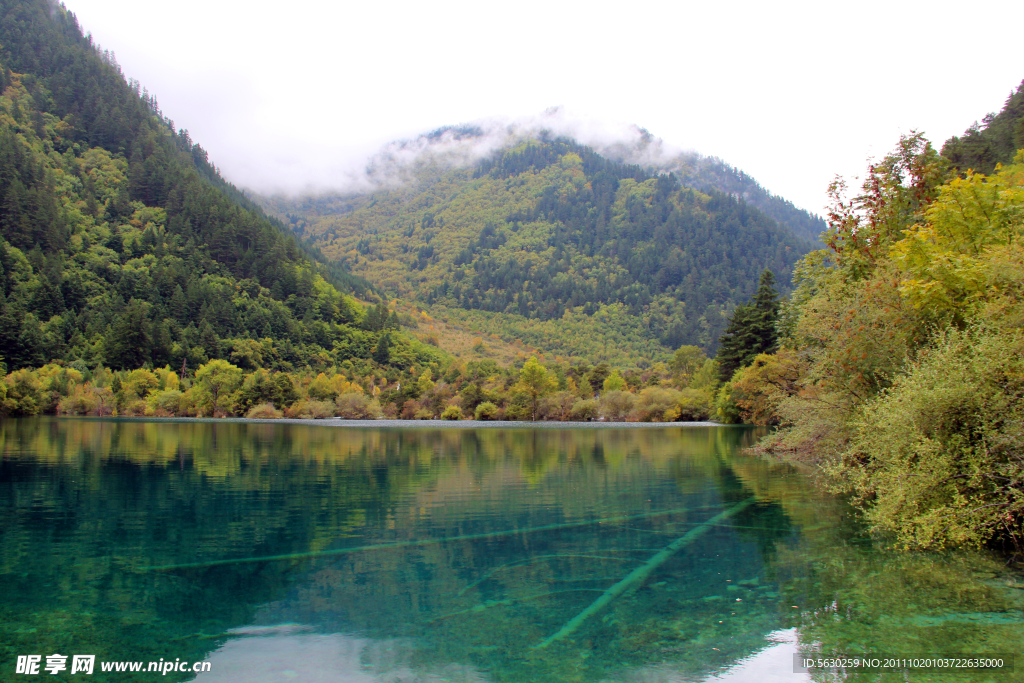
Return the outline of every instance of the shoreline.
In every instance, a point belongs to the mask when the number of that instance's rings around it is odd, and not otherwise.
[[[340,428],[425,429],[455,428],[462,429],[558,429],[647,428],[742,427],[746,425],[730,425],[709,421],[687,422],[623,422],[601,421],[580,422],[562,421],[494,421],[459,420],[412,420],[390,419],[354,420],[341,418],[307,419],[253,419],[241,417],[218,418],[206,417],[115,417],[46,415],[37,417],[49,417],[62,420],[173,423],[204,423],[305,425]]]

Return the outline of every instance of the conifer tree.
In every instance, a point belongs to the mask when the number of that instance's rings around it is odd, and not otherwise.
[[[390,333],[385,332],[379,339],[376,348],[373,353],[373,360],[382,365],[387,365],[390,360],[390,354],[391,338]]]
[[[736,370],[749,364],[758,354],[771,352],[775,350],[777,343],[776,323],[778,318],[779,308],[778,294],[775,288],[775,277],[767,267],[761,274],[757,291],[748,303],[736,307],[728,327],[719,340],[720,347],[716,358],[719,364],[720,379],[724,382],[729,381]]]

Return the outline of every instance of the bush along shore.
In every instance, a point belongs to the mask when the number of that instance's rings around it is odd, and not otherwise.
[[[661,422],[706,420],[715,413],[714,399],[718,384],[718,365],[695,346],[682,346],[668,364],[659,363],[645,370],[620,370],[606,365],[544,365],[533,356],[503,368],[489,360],[465,363],[457,360],[442,368],[436,364],[402,371],[387,367],[357,366],[350,362],[318,372],[311,370],[285,372],[258,368],[248,372],[224,359],[210,360],[191,373],[165,367],[114,371],[101,365],[90,369],[81,361],[70,363],[54,362],[39,368],[23,368],[7,374],[0,383],[0,416],[28,416],[40,414],[107,416],[297,418],[372,418],[580,421],[596,420]]]
[[[832,489],[850,495],[873,528],[894,538],[899,546],[915,549],[994,545],[1023,556],[1024,541],[1024,150],[989,174],[977,173],[938,154],[921,135],[910,135],[890,155],[870,167],[861,193],[849,200],[841,183],[835,183],[825,249],[808,255],[797,267],[794,293],[778,310],[778,348],[759,354],[736,370],[721,389],[737,420],[780,427],[759,449],[765,452],[815,463],[827,473]]]

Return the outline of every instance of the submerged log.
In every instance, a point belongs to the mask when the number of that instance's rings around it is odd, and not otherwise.
[[[736,514],[754,503],[754,498],[749,498],[702,523],[671,543],[649,559],[646,563],[634,570],[620,581],[608,589],[589,606],[568,622],[556,633],[534,647],[543,648],[571,634],[589,618],[601,610],[621,595],[639,588],[647,577],[679,550],[691,543],[720,522]]]

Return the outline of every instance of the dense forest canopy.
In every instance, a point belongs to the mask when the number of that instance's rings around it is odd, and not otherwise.
[[[711,188],[740,198],[791,230],[798,236],[814,241],[819,239],[827,226],[822,217],[799,208],[782,196],[773,194],[763,187],[753,178],[738,168],[729,165],[716,157],[692,155],[682,157],[679,164],[678,177],[686,185],[698,188]]]
[[[363,173],[352,179],[354,185],[313,194],[260,196],[258,200],[269,211],[293,222],[312,217],[345,213],[354,207],[354,198],[415,179],[415,168],[425,163],[439,163],[451,166],[469,166],[527,140],[564,138],[574,140],[564,123],[555,119],[548,128],[535,123],[501,124],[486,122],[442,127],[415,137],[390,142],[369,159]],[[799,208],[783,197],[771,193],[748,174],[717,157],[678,151],[644,129],[632,126],[605,140],[575,140],[605,159],[622,165],[642,168],[648,175],[673,174],[683,185],[702,191],[717,191],[731,195],[758,209],[798,236],[816,242],[827,227],[823,217]]]
[[[325,253],[388,293],[434,307],[434,312],[479,329],[551,330],[557,340],[534,339],[536,345],[567,357],[586,357],[586,341],[596,331],[614,347],[606,359],[618,361],[638,352],[652,361],[687,343],[713,351],[733,306],[749,297],[765,267],[775,272],[782,283],[789,281],[792,266],[812,245],[744,201],[717,190],[698,191],[681,185],[676,177],[613,161],[571,140],[541,135],[501,150],[471,168],[452,168],[427,161],[416,168],[414,181],[342,203],[330,197],[325,208],[307,197],[290,207],[279,199],[272,204]]]
[[[231,359],[245,368],[322,366],[350,359],[404,366],[438,354],[368,317],[353,295],[371,295],[370,285],[339,268],[315,261],[315,253],[222,178],[203,149],[160,113],[156,100],[135,81],[126,81],[111,53],[98,49],[64,7],[33,0],[0,0],[0,327],[0,355],[10,371],[55,360],[130,369],[146,365],[198,366],[214,358]],[[379,338],[390,334],[387,355],[377,352]]]

